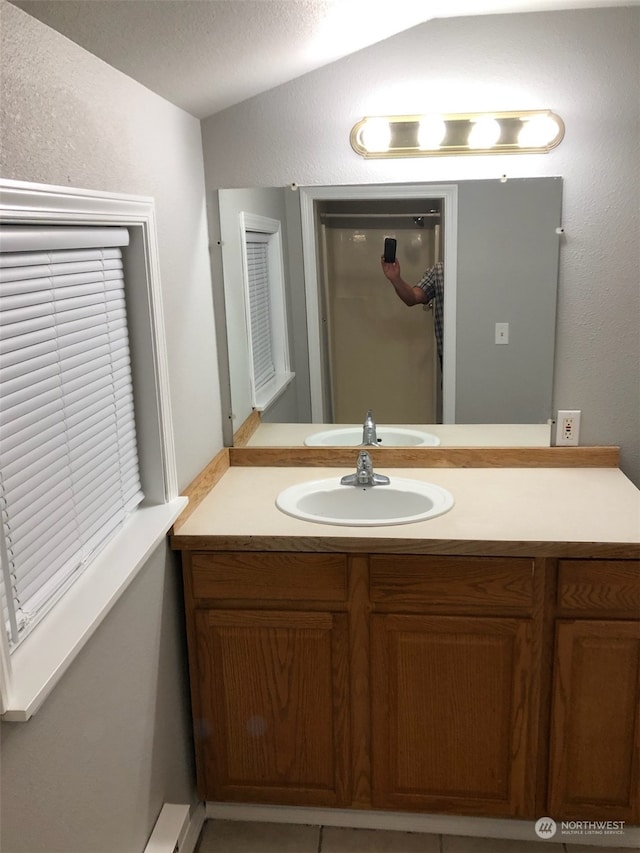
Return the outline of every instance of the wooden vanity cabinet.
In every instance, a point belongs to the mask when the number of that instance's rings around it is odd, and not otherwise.
[[[184,576],[199,794],[204,800],[385,809],[533,819],[543,813],[559,819],[640,821],[640,561],[579,559],[275,552],[212,552],[183,552]]]
[[[533,716],[537,697],[532,630],[534,563],[529,559],[371,556],[370,561],[370,590],[374,612],[371,618],[371,676],[373,803],[376,807],[428,812],[533,817],[536,776],[532,764]]]
[[[184,563],[187,599],[193,601],[192,615],[188,619],[199,792],[203,799],[318,806],[345,806],[351,803],[349,780],[349,648],[346,606],[346,557],[312,554],[196,553]]]
[[[609,560],[561,560],[559,564],[555,662],[553,687],[549,789],[549,814],[567,819],[589,819],[622,820],[634,824],[640,823],[640,562]]]

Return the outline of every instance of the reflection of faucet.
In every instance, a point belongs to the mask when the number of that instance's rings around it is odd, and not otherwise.
[[[369,453],[365,450],[361,450],[359,454],[356,467],[356,473],[343,476],[340,481],[342,485],[364,486],[387,485],[390,483],[389,477],[374,473],[372,461]]]
[[[376,430],[376,426],[372,411],[370,408],[366,414],[363,426],[363,436],[362,445],[367,446],[378,446],[378,442]]]

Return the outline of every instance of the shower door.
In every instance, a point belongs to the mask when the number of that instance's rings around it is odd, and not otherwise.
[[[327,216],[322,227],[323,240],[322,263],[323,270],[325,350],[328,361],[331,411],[334,423],[360,423],[370,407],[379,423],[424,424],[437,422],[437,398],[441,382],[433,326],[433,312],[422,305],[408,307],[399,298],[381,270],[380,261],[385,236],[397,238],[397,253],[403,279],[414,285],[438,257],[439,225],[429,222],[419,227],[410,219],[358,219],[351,216],[347,223]]]

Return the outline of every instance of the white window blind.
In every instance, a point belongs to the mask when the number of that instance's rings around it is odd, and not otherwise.
[[[258,392],[274,379],[276,372],[272,343],[271,295],[270,291],[268,250],[269,234],[247,231],[246,236],[246,248],[251,330],[251,349],[254,379],[254,391]]]
[[[121,246],[128,245],[128,232],[125,228],[20,226],[6,226],[0,235],[0,508],[2,516],[0,543],[4,621],[14,647],[52,606],[142,499],[139,477]]]

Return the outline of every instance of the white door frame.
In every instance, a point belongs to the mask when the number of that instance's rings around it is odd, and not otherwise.
[[[443,382],[443,423],[455,423],[455,379],[457,263],[457,184],[385,184],[378,185],[321,186],[299,187],[300,195],[309,359],[311,402],[311,420],[315,423],[324,423],[324,405],[322,389],[321,354],[321,327],[319,307],[318,256],[316,241],[315,202],[326,200],[344,200],[437,199],[443,201],[444,250],[443,255],[446,283],[446,298],[444,303]]]

